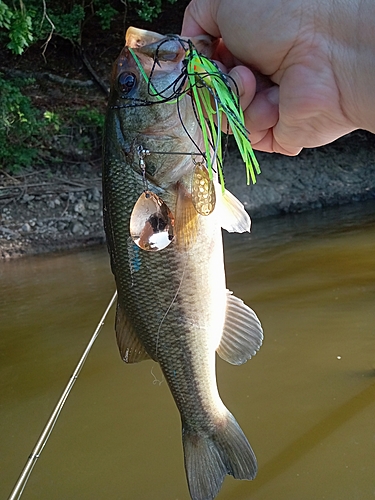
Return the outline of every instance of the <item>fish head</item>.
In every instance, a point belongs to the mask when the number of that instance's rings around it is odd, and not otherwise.
[[[126,33],[126,44],[116,62],[113,70],[111,87],[113,98],[121,107],[121,102],[129,101],[128,106],[147,105],[159,102],[163,100],[167,100],[177,92],[182,92],[187,84],[184,76],[185,58],[188,47],[188,39],[174,35],[164,35],[154,32],[130,27]],[[191,39],[196,49],[208,57],[213,53],[215,43],[212,37],[205,34]]]
[[[111,94],[109,100],[109,108],[119,111],[118,115],[124,130],[130,128],[135,133],[164,133],[166,129],[170,129],[180,121],[179,114],[185,115],[186,101],[190,101],[190,96],[184,95],[179,99],[179,111],[173,96],[184,92],[186,85],[185,57],[188,46],[187,40],[176,35],[163,35],[150,31],[130,27],[126,33],[126,43],[113,67],[111,82]],[[191,40],[197,50],[207,55],[213,54],[214,42],[211,36],[202,35]],[[189,115],[185,121],[191,120]],[[176,124],[173,123],[174,116]]]
[[[154,32],[131,27],[127,30],[125,46],[114,64],[111,81],[111,90],[107,115],[107,134],[115,134],[117,144],[121,144],[126,153],[135,152],[140,145],[151,151],[172,151],[189,152],[194,148],[191,138],[200,143],[199,137],[200,131],[190,97],[185,91],[187,79],[186,70],[186,52],[189,48],[189,41],[176,35],[162,35]],[[168,178],[168,182],[175,181],[179,174],[175,171],[176,157],[167,159],[151,158],[153,165],[151,176],[162,177],[168,171],[174,170],[173,179]],[[208,57],[212,55],[216,43],[208,34],[190,39],[196,49]],[[161,179],[156,179],[157,183],[161,184]]]
[[[129,107],[150,106],[154,103],[157,104],[160,100],[170,98],[173,91],[172,86],[183,70],[183,60],[185,56],[185,50],[177,39],[166,37],[150,31],[129,28],[126,35],[126,44],[115,64],[112,76],[112,93],[119,107]]]

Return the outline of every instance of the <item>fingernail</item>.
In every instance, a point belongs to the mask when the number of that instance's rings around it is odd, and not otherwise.
[[[278,105],[279,103],[279,88],[278,86],[274,86],[272,87],[266,91],[265,90],[265,95],[268,101],[273,105]]]

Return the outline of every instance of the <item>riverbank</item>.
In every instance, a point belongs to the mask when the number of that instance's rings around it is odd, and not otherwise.
[[[288,157],[263,153],[256,153],[262,171],[255,186],[246,186],[244,182],[244,168],[239,160],[233,161],[233,168],[229,159],[226,178],[227,186],[242,202],[253,218],[289,213],[298,212],[330,206],[346,204],[375,198],[375,136],[367,132],[357,131],[351,134],[323,147],[303,150],[297,157]]]
[[[59,251],[105,243],[102,222],[101,171],[99,162],[69,165],[65,164],[42,169],[31,168],[15,176],[0,172],[0,255],[2,259]],[[256,153],[262,172],[254,186],[246,186],[244,165],[236,153],[230,153],[226,161],[226,185],[242,202],[254,220],[261,217],[303,211],[375,198],[375,137],[362,131],[358,131],[327,146],[317,149],[305,150],[297,157]]]
[[[0,173],[0,256],[3,260],[22,256],[53,252],[104,243],[104,237],[102,219],[101,184],[101,176],[100,165],[84,163],[79,166],[54,166],[50,168],[38,169],[31,168],[16,176]]]

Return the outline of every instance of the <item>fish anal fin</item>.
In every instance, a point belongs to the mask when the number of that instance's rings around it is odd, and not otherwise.
[[[237,365],[242,364],[254,356],[261,346],[263,339],[263,332],[261,324],[255,312],[250,308],[240,299],[233,295],[231,291],[227,291],[227,299],[226,314],[222,337],[217,352],[221,358],[232,364]]]
[[[191,196],[182,184],[178,183],[177,186],[177,194],[175,216],[175,240],[177,249],[181,251],[187,250],[196,242],[198,230],[199,216],[192,202]]]
[[[217,203],[216,206],[219,211],[220,223],[223,229],[227,230],[229,232],[236,232],[241,233],[246,232],[250,232],[251,224],[251,220],[242,203],[231,193],[227,189],[223,193],[219,184],[215,182],[216,194],[216,199]]]
[[[183,424],[183,442],[186,474],[190,493],[192,500],[212,500],[216,497],[227,473],[238,479],[254,479],[257,472],[257,464],[255,455],[247,439],[239,425],[231,413],[227,411],[220,424],[209,433],[190,432]]]
[[[115,326],[117,342],[120,352],[121,358],[127,363],[136,363],[144,360],[151,359],[135,332],[133,326],[127,317],[118,301],[116,312],[116,319]]]

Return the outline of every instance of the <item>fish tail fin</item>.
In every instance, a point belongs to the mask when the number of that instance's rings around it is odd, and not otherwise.
[[[228,411],[227,415],[219,425],[213,431],[207,432],[191,431],[183,427],[183,442],[186,474],[190,493],[192,500],[213,500],[218,493],[227,474],[231,475],[238,479],[254,479],[257,472],[257,463],[255,455],[245,435],[233,415]]]

